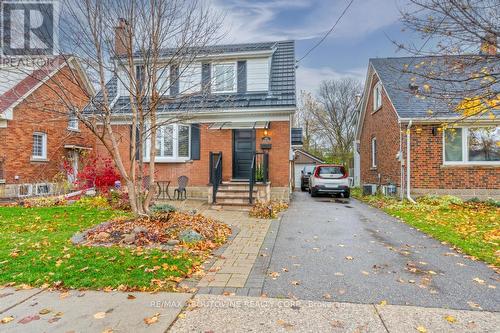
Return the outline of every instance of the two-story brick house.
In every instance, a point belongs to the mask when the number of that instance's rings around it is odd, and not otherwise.
[[[199,55],[180,71],[179,65],[170,65],[159,74],[158,82],[166,82],[169,87],[161,97],[168,102],[158,104],[158,122],[177,117],[179,121],[158,127],[156,157],[156,181],[171,181],[170,194],[179,176],[187,176],[189,180],[187,192],[189,197],[203,197],[222,205],[241,205],[249,202],[249,181],[255,179],[256,199],[280,198],[288,200],[291,186],[291,119],[296,109],[295,76],[295,53],[293,40],[272,42],[208,46],[196,50]],[[124,83],[127,79],[120,76],[120,72],[107,83],[114,119],[114,132],[120,136],[120,151],[124,161],[130,161],[131,154],[130,141],[132,130],[129,91]],[[217,187],[216,200],[213,200],[213,169],[222,174],[222,183]],[[164,49],[162,55],[166,62],[177,50]],[[150,148],[149,139],[144,144],[144,160],[148,161]],[[138,55],[136,72],[140,73],[143,68]],[[105,149],[98,144],[97,150],[106,155]]]
[[[65,160],[73,165],[74,174],[78,168],[78,159],[83,150],[91,149],[94,145],[95,140],[78,121],[72,111],[73,107],[83,108],[88,102],[88,97],[93,88],[88,82],[85,74],[74,59],[62,56],[51,57],[15,58],[2,62],[0,71],[0,197],[12,198],[27,196],[52,194],[55,190],[56,174],[74,181],[75,174],[66,175],[63,166]]]
[[[367,74],[357,131],[356,145],[360,160],[359,166],[361,186],[370,184],[382,189],[388,185],[396,185],[402,197],[408,197],[426,194],[450,194],[465,197],[500,198],[500,112],[497,106],[473,116],[466,116],[456,108],[460,100],[450,102],[445,99],[426,98],[422,89],[438,91],[447,91],[443,84],[454,84],[453,88],[459,91],[462,83],[465,97],[472,84],[480,84],[470,79],[472,74],[458,71],[457,77],[464,77],[461,84],[458,79],[449,83],[446,79],[424,82],[412,72],[417,70],[423,64],[436,67],[435,74],[439,72],[445,61],[452,63],[448,57],[404,57],[370,59]],[[474,62],[478,68],[496,68],[497,72],[500,68],[500,63],[497,56],[474,56]],[[498,85],[493,85],[492,89],[499,91]]]

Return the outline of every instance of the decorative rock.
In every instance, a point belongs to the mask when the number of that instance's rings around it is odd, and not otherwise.
[[[136,234],[141,233],[145,233],[149,230],[147,228],[138,226],[136,227],[134,227],[133,232],[134,233]]]
[[[127,244],[133,244],[135,241],[135,234],[124,234],[123,237],[123,242]]]
[[[167,245],[172,246],[178,245],[180,242],[180,241],[175,239],[171,239],[167,241]]]
[[[82,243],[84,241],[86,233],[76,233],[76,234],[72,236],[71,240],[72,244],[76,245]]]
[[[182,231],[179,235],[180,240],[186,243],[192,243],[197,242],[203,240],[203,236],[197,232],[191,229],[187,229],[187,230]]]
[[[106,232],[100,232],[96,235],[95,240],[101,242],[108,240],[110,236],[110,234]]]

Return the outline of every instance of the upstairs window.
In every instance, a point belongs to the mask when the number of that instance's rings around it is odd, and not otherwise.
[[[79,123],[78,118],[74,113],[70,113],[69,117],[68,118],[68,129],[74,131],[78,131],[79,129]]]
[[[492,127],[467,127],[453,128],[445,130],[443,135],[444,143],[444,164],[500,164],[500,126]]]
[[[382,85],[379,81],[375,86],[373,92],[373,111],[377,111],[382,105]]]
[[[167,66],[162,68],[157,69],[157,77],[156,88],[158,92],[161,96],[166,95],[168,95],[169,89],[170,80],[169,79],[170,72]]]
[[[229,63],[218,63],[212,65],[212,70],[213,84],[212,86],[213,92],[222,93],[227,93],[236,92],[237,83],[236,80],[236,62],[231,62]]]
[[[32,159],[36,159],[43,160],[47,158],[47,136],[45,133],[35,132],[33,135]]]
[[[371,163],[372,168],[376,168],[377,166],[377,141],[375,137],[371,139]]]

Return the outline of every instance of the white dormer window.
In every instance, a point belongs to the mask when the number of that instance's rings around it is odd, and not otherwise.
[[[375,86],[373,90],[373,111],[377,111],[382,105],[382,85],[379,81]]]
[[[160,95],[168,95],[169,89],[169,78],[170,72],[168,68],[169,67],[162,67],[157,70],[157,81],[156,88]]]
[[[237,69],[237,62],[225,62],[223,63],[216,63],[212,65],[212,91],[218,93],[229,93],[236,92],[237,84],[237,77],[236,73]]]

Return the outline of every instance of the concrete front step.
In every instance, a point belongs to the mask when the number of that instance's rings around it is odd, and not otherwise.
[[[240,204],[228,203],[220,204],[222,203],[211,204],[211,208],[215,210],[223,210],[242,211],[250,211],[252,207],[250,204]]]
[[[246,197],[217,197],[217,204],[240,204],[244,205],[249,204],[249,200],[248,196]]]

